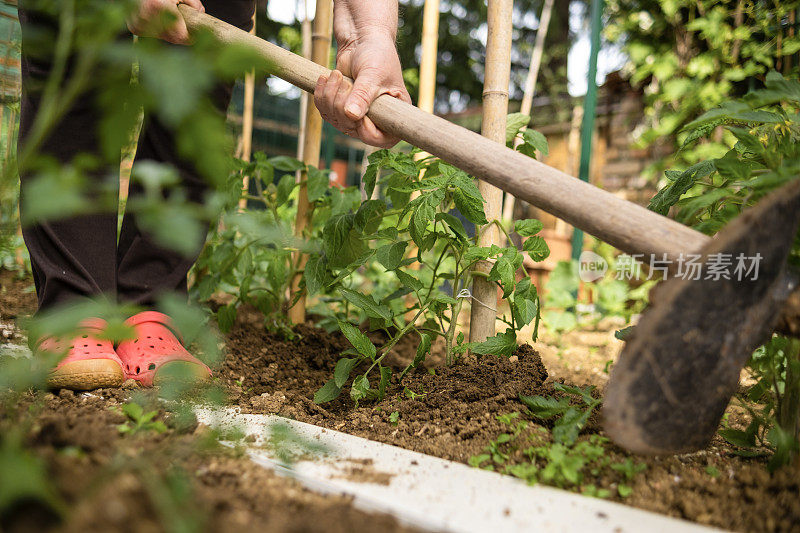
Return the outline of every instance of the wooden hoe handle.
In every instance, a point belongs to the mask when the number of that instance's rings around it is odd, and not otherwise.
[[[511,149],[504,147],[467,129],[430,114],[391,96],[382,95],[372,103],[368,115],[378,127],[515,196],[562,219],[629,254],[655,254],[659,260],[664,253],[673,263],[681,253],[695,252],[709,241],[709,237],[681,224],[555,169]],[[312,94],[319,76],[329,75],[330,70],[210,16],[199,12],[185,5],[178,5],[190,32],[205,30],[211,31],[222,44],[245,45],[257,50],[268,63],[270,73]]]

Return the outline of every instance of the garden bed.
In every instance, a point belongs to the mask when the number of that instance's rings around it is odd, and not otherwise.
[[[292,342],[264,332],[258,314],[243,312],[229,337],[227,359],[218,374],[229,388],[232,401],[248,413],[274,413],[450,460],[467,462],[507,429],[496,416],[525,410],[517,395],[554,394],[545,367],[553,368],[559,379],[575,385],[596,385],[602,388],[605,383],[604,362],[615,356],[619,341],[613,340],[613,332],[576,332],[548,339],[561,347],[546,343],[540,345],[544,360],[530,346],[522,346],[511,360],[489,357],[477,364],[435,369],[435,375],[425,368],[410,373],[399,386],[394,381],[383,401],[355,406],[346,395],[320,407],[311,400],[316,390],[330,378],[339,353],[349,346],[345,338],[306,326],[296,329],[300,337]],[[769,475],[764,458],[746,458],[735,455],[733,448],[717,437],[709,448],[694,454],[658,458],[634,457],[634,461],[645,463],[648,467],[633,480],[629,498],[612,498],[638,508],[738,531],[800,531],[800,478],[789,468]],[[584,479],[584,483],[611,489],[623,480],[606,472],[601,477]],[[413,355],[413,347],[400,348],[393,361],[399,370]],[[613,462],[624,461],[629,455],[610,444],[606,453]],[[584,433],[588,435],[601,433],[599,417],[593,414]],[[737,412],[730,410],[729,423],[737,424]],[[406,388],[419,396],[409,399]],[[518,454],[509,461],[522,461],[522,454]],[[393,422],[392,412],[400,416]]]
[[[135,395],[139,403],[156,400],[133,389],[95,391],[89,394],[27,394],[19,411],[0,416],[4,424],[26,419],[23,442],[44,461],[50,478],[68,506],[75,508],[67,524],[67,530],[142,529],[165,520],[164,510],[155,505],[153,486],[169,486],[179,518],[202,517],[212,529],[236,528],[278,531],[313,529],[321,523],[346,531],[374,530],[399,531],[404,529],[388,516],[368,514],[353,508],[346,498],[321,496],[251,464],[241,455],[211,445],[215,438],[204,428],[173,423],[159,410],[159,419],[169,422],[166,433],[145,432],[132,436],[122,435],[116,427],[126,419],[115,408]],[[607,361],[613,360],[619,347],[612,330],[575,332],[559,336],[545,334],[536,347],[522,346],[510,360],[486,357],[481,362],[446,368],[433,356],[430,367],[411,372],[399,385],[394,377],[383,401],[355,406],[346,394],[323,406],[313,403],[314,392],[329,379],[339,354],[350,345],[342,336],[304,325],[296,329],[297,339],[289,340],[266,332],[259,314],[244,308],[228,338],[225,359],[214,380],[225,387],[229,401],[244,412],[277,414],[465,464],[508,429],[496,416],[525,411],[518,395],[560,396],[552,387],[555,379],[569,384],[605,386]],[[583,484],[609,490],[610,498],[635,507],[737,531],[790,531],[800,529],[800,479],[790,468],[768,475],[764,458],[742,458],[721,439],[716,439],[710,448],[696,454],[658,458],[633,458],[648,467],[631,482],[631,495],[622,499],[614,489],[622,482],[621,475],[606,469],[596,475],[586,471]],[[0,314],[5,325],[30,312],[34,303],[28,280],[16,281],[3,273]],[[413,342],[399,344],[388,364],[401,369],[414,354]],[[580,439],[602,432],[596,412],[590,419]],[[605,452],[610,462],[622,462],[629,456],[609,443]],[[511,453],[507,464],[524,464],[522,452]],[[23,515],[46,520],[46,515],[23,508]],[[736,412],[731,410],[728,423],[737,424]],[[160,472],[156,479],[148,477],[147,472]],[[529,433],[541,426],[533,421]],[[181,501],[180,493],[194,495]],[[155,402],[144,408],[159,408]]]

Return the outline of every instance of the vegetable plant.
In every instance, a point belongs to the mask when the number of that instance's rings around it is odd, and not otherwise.
[[[432,157],[418,158],[416,149],[409,153],[382,150],[371,154],[364,178],[365,195],[370,199],[378,186],[382,197],[368,200],[349,212],[332,214],[322,229],[320,253],[311,256],[304,272],[304,286],[309,295],[330,294],[329,302],[340,301],[339,328],[352,346],[337,363],[334,375],[316,394],[315,401],[322,403],[338,398],[354,370],[359,370],[350,385],[350,396],[354,401],[383,399],[392,371],[383,364],[385,357],[404,336],[415,333],[420,340],[416,356],[399,377],[421,364],[435,341],[443,342],[447,364],[453,364],[468,350],[477,355],[511,356],[516,348],[518,329],[533,322],[535,338],[540,316],[538,292],[526,274],[517,282],[525,252],[536,262],[550,255],[545,240],[536,235],[543,227],[538,220],[518,220],[513,230],[525,239],[521,251],[514,245],[481,247],[468,228],[480,224],[497,224],[511,243],[507,230],[497,221],[488,221],[485,216],[482,197],[472,177],[450,165]],[[499,318],[507,326],[505,331],[480,343],[465,343],[459,319],[471,286],[476,263],[485,260],[494,261],[488,279],[497,284],[507,304],[507,312]],[[350,282],[351,276],[370,262],[376,262],[396,280],[393,292],[386,294],[365,294]],[[367,322],[369,331],[381,331],[387,339],[377,346],[368,336],[348,321],[351,315]],[[534,155],[533,143],[540,139],[528,134],[519,148]],[[512,126],[511,139],[522,125]],[[495,302],[477,302],[489,306]]]
[[[269,329],[291,332],[285,314],[296,296],[289,292],[291,281],[298,273],[297,251],[314,252],[320,247],[319,230],[303,238],[294,237],[293,229],[296,207],[293,201],[299,183],[294,174],[302,170],[307,178],[309,200],[315,208],[312,227],[321,228],[328,218],[348,211],[358,205],[361,197],[356,189],[341,189],[329,186],[329,172],[310,167],[296,159],[284,156],[268,158],[262,153],[255,153],[253,162],[240,161],[229,177],[224,211],[220,223],[210,235],[205,248],[194,268],[193,295],[201,301],[207,301],[216,292],[228,294],[231,300],[217,310],[216,316],[221,329],[227,332],[234,323],[239,306],[247,303],[264,313]],[[242,191],[242,174],[250,176],[253,191]],[[247,209],[240,209],[239,204],[243,199],[247,204]]]

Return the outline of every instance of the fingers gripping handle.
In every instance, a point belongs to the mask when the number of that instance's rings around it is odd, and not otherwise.
[[[683,225],[543,164],[508,148],[502,147],[478,134],[420,110],[412,105],[383,94],[372,103],[368,115],[379,128],[416,146],[556,216],[628,253],[661,256],[665,253],[674,263],[679,254],[698,250],[709,241],[708,237]],[[203,30],[211,31],[222,44],[244,45],[254,47],[269,64],[270,73],[308,92],[313,92],[319,76],[329,76],[330,70],[182,4],[179,8],[191,33]]]

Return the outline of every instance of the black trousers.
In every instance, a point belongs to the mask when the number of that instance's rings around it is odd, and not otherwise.
[[[118,216],[115,211],[33,224],[23,228],[23,236],[29,251],[40,310],[80,298],[103,294],[120,301],[149,306],[164,292],[185,292],[187,275],[202,247],[202,242],[197,243],[196,252],[188,256],[158,246],[138,225],[134,214],[125,214],[118,240],[117,235]],[[18,145],[23,146],[29,134],[40,103],[40,88],[48,78],[52,66],[49,58],[39,53],[27,53],[26,43],[40,42],[41,30],[58,24],[29,7],[27,0],[20,0],[19,12],[22,31],[22,73],[23,91]],[[93,94],[80,97],[51,132],[38,152],[66,164],[78,153],[98,154],[100,150],[100,131],[101,117]],[[207,192],[207,185],[197,174],[193,163],[179,158],[171,131],[155,117],[145,117],[134,161],[150,160],[172,165],[178,170],[187,198],[200,203]],[[255,0],[203,0],[207,13],[246,30],[251,28]],[[218,83],[210,97],[221,113],[225,111],[231,99],[232,83]],[[21,208],[37,200],[26,195],[32,177],[24,172],[21,178]],[[129,199],[143,193],[141,187],[132,183],[129,189]],[[108,178],[109,170],[95,172],[90,178],[101,181]]]

